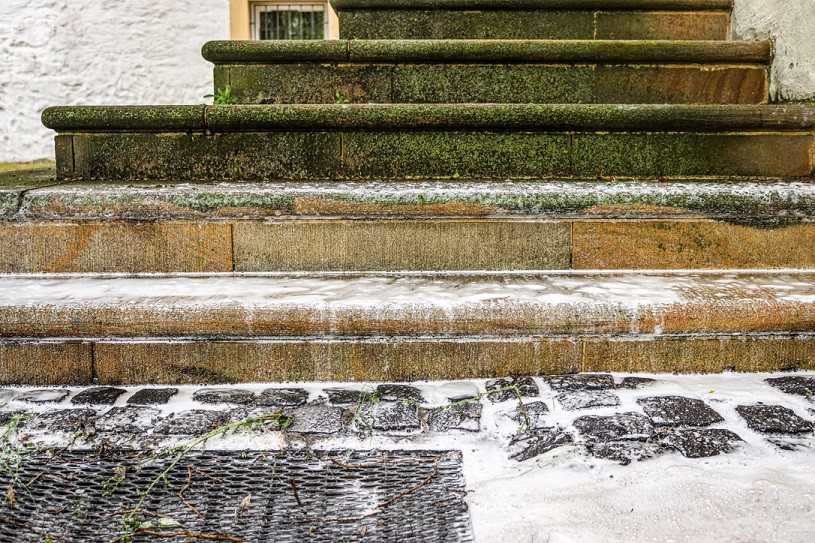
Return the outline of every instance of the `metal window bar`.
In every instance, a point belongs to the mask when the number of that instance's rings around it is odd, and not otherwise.
[[[272,3],[252,3],[250,24],[252,39],[259,40],[281,40],[286,39],[295,40],[324,39],[328,32],[328,19],[324,4],[294,4]]]

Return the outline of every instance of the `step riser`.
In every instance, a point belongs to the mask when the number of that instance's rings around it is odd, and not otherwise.
[[[659,269],[700,269],[815,268],[815,224],[811,222],[772,227],[737,224],[699,219],[624,220],[432,219],[411,220],[297,219],[268,222],[245,220],[208,222],[166,221],[141,223],[125,222],[25,222],[0,224],[0,273],[76,272],[93,273],[181,272],[388,271]]]
[[[758,66],[666,65],[524,65],[433,64],[388,66],[379,64],[357,65],[294,64],[290,65],[228,65],[215,67],[215,89],[230,87],[237,102],[246,104],[275,103],[619,103],[762,104],[768,100],[768,83],[766,67]]]
[[[658,133],[617,133],[441,131],[322,131],[258,132],[209,134],[181,133],[92,133],[57,136],[58,179],[104,180],[239,181],[442,178],[471,179],[518,179],[557,176],[591,177],[596,176],[764,176],[797,177],[812,174],[815,141],[811,132]]]
[[[396,340],[387,338],[342,341],[322,339],[263,341],[155,341],[121,342],[102,340],[82,342],[63,342],[9,341],[0,343],[0,384],[54,385],[81,384],[181,384],[306,381],[405,381],[495,377],[508,375],[561,374],[576,372],[631,372],[716,373],[727,370],[758,372],[815,368],[815,339],[811,335],[782,335],[759,336],[669,336],[657,338],[587,337],[446,340],[433,338]]]
[[[566,11],[516,10],[464,11],[442,10],[338,10],[341,39],[638,39],[661,40],[726,40],[730,32],[730,14],[726,11]]]

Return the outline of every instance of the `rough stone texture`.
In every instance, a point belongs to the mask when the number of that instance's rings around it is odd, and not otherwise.
[[[635,389],[644,388],[658,381],[656,379],[640,377],[628,376],[629,377],[624,377],[618,386],[618,388],[625,389]]]
[[[516,407],[507,413],[507,416],[517,424],[522,431],[541,429],[547,427],[546,418],[549,413],[549,409],[546,403],[538,400],[533,402],[525,403]]]
[[[480,423],[483,406],[479,401],[464,401],[429,410],[427,416],[427,423],[429,431],[438,432],[445,432],[453,430],[472,432],[476,432],[480,431]]]
[[[421,426],[421,422],[419,414],[419,408],[416,404],[397,401],[395,402],[381,402],[363,405],[356,416],[356,426],[359,430],[364,432],[373,430],[387,432],[417,432]]]
[[[71,391],[64,389],[43,389],[39,390],[34,390],[19,394],[15,399],[18,401],[40,404],[45,403],[59,403],[66,399],[69,395]],[[0,391],[0,404],[2,404],[2,391]]]
[[[573,437],[558,427],[540,427],[518,434],[512,438],[509,448],[509,455],[511,459],[522,462],[546,453],[563,446],[571,445],[573,442]]]
[[[471,382],[462,381],[458,382],[450,382],[441,386],[436,394],[443,395],[452,403],[471,400],[480,401],[481,397],[481,392],[479,386]]]
[[[795,376],[786,376],[784,377],[767,379],[766,382],[772,386],[777,388],[788,394],[793,394],[803,396],[809,398],[815,396],[815,378],[811,377]]]
[[[0,384],[23,384],[39,386],[90,384],[93,378],[91,344],[82,342],[22,341],[0,342]]]
[[[293,433],[306,434],[335,434],[341,432],[345,427],[344,410],[339,407],[314,404],[297,408],[291,411],[291,415],[293,419],[292,423],[288,430]]]
[[[789,408],[778,405],[768,405],[758,404],[756,405],[741,405],[736,407],[736,411],[744,418],[750,428],[757,431],[766,433],[795,434],[813,432],[813,423],[802,418]]]
[[[653,423],[646,417],[637,413],[630,412],[606,416],[587,415],[577,418],[573,424],[588,442],[605,442],[623,440],[630,440],[645,441],[651,438],[654,432]]]
[[[504,402],[510,400],[519,400],[524,397],[539,397],[540,391],[538,386],[533,377],[511,377],[506,379],[489,380],[486,384],[487,396],[491,402],[496,403]]]
[[[95,410],[87,408],[78,408],[74,409],[67,409],[47,411],[38,415],[30,422],[26,424],[27,430],[67,434],[71,434],[80,432],[89,435],[95,433],[95,426],[96,414]]]
[[[270,388],[261,392],[256,401],[257,405],[276,407],[296,407],[304,405],[308,401],[309,393],[303,389],[295,388]]]
[[[572,265],[574,269],[669,269],[706,268],[710,269],[745,268],[809,268],[815,266],[815,253],[808,249],[815,244],[815,225],[803,224],[774,228],[764,228],[707,221],[622,221],[602,222],[582,221],[574,223]]]
[[[178,393],[178,388],[142,388],[133,394],[127,401],[128,404],[135,405],[162,405],[168,403],[170,399]]]
[[[185,436],[197,436],[205,434],[225,424],[229,421],[230,413],[226,411],[200,410],[190,410],[174,414],[160,421],[156,426],[154,432],[160,435]]]
[[[613,389],[615,385],[612,375],[607,374],[570,374],[566,375],[544,376],[543,381],[556,392],[598,391],[601,390]]]
[[[420,389],[409,385],[395,384],[383,384],[376,387],[375,394],[379,401],[390,402],[398,402],[415,403],[419,404],[424,403],[424,399]]]
[[[218,272],[232,271],[231,236],[229,225],[208,223],[109,223],[70,223],[9,223],[0,225],[0,269],[7,273],[72,272]]]
[[[193,395],[193,400],[203,403],[212,404],[226,403],[243,405],[252,404],[256,401],[257,397],[253,392],[247,390],[230,388],[210,388],[196,391]]]
[[[0,407],[5,406],[6,404],[17,396],[17,394],[15,391],[7,389],[0,389]]]
[[[722,429],[710,429],[678,428],[672,430],[662,437],[660,441],[664,446],[678,450],[683,455],[689,458],[702,458],[716,456],[720,454],[732,452],[743,440],[730,430]]]
[[[242,222],[234,224],[235,268],[239,271],[269,271],[450,270],[563,269],[568,268],[571,240],[569,224],[560,222],[480,220],[442,221],[355,221],[322,219],[316,220],[281,221],[272,223]]]
[[[563,408],[569,411],[577,410],[595,407],[611,407],[620,405],[620,398],[614,393],[604,390],[596,391],[583,391],[565,392],[557,395],[557,399]]]
[[[725,421],[722,417],[701,400],[677,396],[659,396],[638,399],[637,402],[656,425],[661,426],[673,426],[677,425],[701,427]]]
[[[370,397],[372,393],[360,390],[339,388],[330,388],[323,391],[327,396],[329,403],[336,405],[356,405],[361,403],[366,398]]]
[[[18,411],[0,411],[0,426],[3,426],[9,423],[14,417],[19,416],[24,414]]]
[[[112,408],[98,418],[96,422],[96,429],[101,432],[139,434],[146,432],[154,428],[160,417],[161,412],[157,409],[146,407],[129,406],[125,407],[116,407]]]
[[[656,457],[663,452],[663,448],[658,444],[649,442],[621,440],[623,441],[615,441],[590,442],[586,443],[587,451],[593,456],[618,462],[622,465],[628,465],[634,461],[641,461]]]
[[[124,389],[113,387],[93,387],[83,390],[70,399],[72,404],[79,405],[113,405],[119,397],[127,391]]]

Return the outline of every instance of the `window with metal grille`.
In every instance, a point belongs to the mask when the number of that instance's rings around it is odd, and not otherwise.
[[[276,40],[287,39],[296,40],[300,39],[307,40],[324,39],[327,33],[328,25],[328,19],[324,4],[318,3],[313,4],[297,3],[291,4],[267,2],[254,2],[251,7],[251,18],[250,22],[252,38],[258,40]]]

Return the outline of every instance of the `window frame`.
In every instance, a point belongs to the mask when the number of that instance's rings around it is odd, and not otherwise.
[[[293,5],[298,4],[309,5],[322,4],[326,15],[327,25],[324,31],[324,40],[339,40],[339,24],[337,16],[330,4],[329,0],[229,0],[229,19],[230,39],[237,40],[252,40],[252,31],[251,27],[253,4],[270,4]]]

